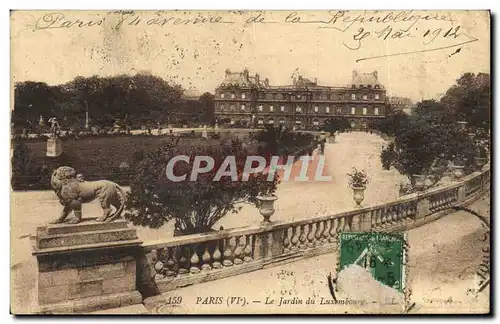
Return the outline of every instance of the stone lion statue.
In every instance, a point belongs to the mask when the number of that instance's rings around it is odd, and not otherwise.
[[[67,166],[63,166],[54,171],[51,178],[51,183],[52,187],[63,206],[62,214],[50,223],[64,223],[75,224],[80,222],[82,218],[82,204],[90,202],[98,198],[103,211],[102,215],[95,220],[102,222],[110,222],[120,217],[123,212],[126,194],[122,187],[115,183],[107,180],[89,181],[85,181],[82,175],[76,173],[75,169]],[[73,211],[74,217],[67,220],[67,216]],[[113,214],[111,206],[115,207],[115,211]]]

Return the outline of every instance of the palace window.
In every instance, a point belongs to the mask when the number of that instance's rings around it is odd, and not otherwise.
[[[223,94],[222,92],[220,95],[221,98],[224,98],[225,96],[224,92]]]
[[[367,100],[367,95],[363,95],[363,100]]]
[[[326,113],[330,113],[330,107],[326,107],[325,109]]]
[[[281,106],[281,112],[285,112],[285,106]]]
[[[231,111],[235,111],[235,106],[233,105],[231,105],[230,108]]]
[[[246,98],[246,94],[244,93],[242,93],[241,96],[242,99],[245,99]]]
[[[269,119],[268,124],[274,124],[274,119]]]
[[[246,106],[245,108],[245,105],[241,105],[241,110],[245,110]]]
[[[264,122],[263,118],[259,118],[258,120],[258,124],[263,124]]]
[[[355,115],[356,113],[356,108],[355,107],[351,107],[351,115]]]
[[[273,105],[269,106],[269,111],[272,112],[274,111],[274,107],[272,106]]]
[[[314,126],[318,126],[319,125],[319,121],[317,120],[313,120],[313,124]]]
[[[319,109],[318,106],[315,106],[314,108],[314,112],[318,112]]]
[[[259,104],[258,109],[261,113],[263,111],[263,107],[264,106],[260,105]]]
[[[377,108],[374,108],[374,115],[379,115],[379,108],[375,107]]]
[[[279,124],[284,124],[285,123],[285,119],[281,118],[280,120],[279,118]]]
[[[366,115],[367,113],[367,108],[363,108],[363,115]]]
[[[231,95],[232,100],[233,99],[235,98],[235,94],[233,92]]]
[[[379,94],[375,94],[375,98],[377,101],[380,97],[379,96]]]
[[[336,111],[339,116],[341,113],[341,109],[339,108],[338,107]]]
[[[356,100],[356,95],[355,94],[351,94],[351,100]]]
[[[302,108],[299,106],[296,107],[296,112],[302,112]]]
[[[220,105],[219,108],[222,113],[224,110],[224,105]]]

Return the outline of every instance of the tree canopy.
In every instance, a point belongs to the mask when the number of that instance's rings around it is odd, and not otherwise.
[[[189,100],[183,97],[184,90],[180,85],[172,84],[157,76],[142,73],[131,76],[127,75],[120,75],[108,77],[93,76],[88,78],[79,76],[65,84],[50,86],[45,83],[28,81],[16,83],[15,88],[15,98],[13,120],[15,127],[35,127],[38,123],[41,115],[46,120],[51,117],[57,117],[63,126],[68,127],[79,126],[83,128],[87,110],[93,125],[106,126],[112,125],[116,119],[125,120],[129,123],[148,123],[167,122],[171,123],[183,121],[206,122],[213,120],[213,96],[208,93],[203,94],[198,100]]]
[[[127,200],[127,209],[132,210],[126,217],[136,225],[158,228],[170,220],[175,220],[175,229],[182,234],[190,234],[210,231],[217,221],[231,211],[237,212],[240,208],[239,202],[256,203],[258,195],[271,194],[275,191],[278,179],[267,180],[267,174],[261,173],[251,173],[247,181],[242,181],[242,172],[248,156],[252,155],[248,150],[244,149],[241,142],[233,140],[231,144],[223,144],[219,147],[213,146],[184,148],[173,145],[168,146],[148,154],[138,164],[138,173],[130,185],[131,190]],[[207,156],[213,158],[214,166],[211,171],[199,174],[195,181],[190,181],[190,176],[194,167],[194,156]],[[234,179],[230,176],[224,176],[218,181],[213,181],[220,167],[228,156],[234,156],[238,179]],[[174,164],[173,175],[178,176],[187,175],[184,181],[173,181],[166,175],[166,167],[173,157],[184,155],[190,157],[189,163],[182,161]]]

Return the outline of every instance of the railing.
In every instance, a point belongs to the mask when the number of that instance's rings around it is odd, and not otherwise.
[[[331,252],[339,233],[353,231],[385,231],[406,230],[429,222],[451,211],[453,207],[465,205],[474,201],[489,189],[490,175],[489,165],[480,172],[476,172],[450,185],[402,197],[395,201],[336,214],[289,222],[274,222],[257,226],[226,230],[203,234],[183,236],[155,242],[145,242],[143,245],[146,255],[142,278],[143,283],[149,281],[149,285],[154,284],[160,292],[169,291],[181,286],[225,277],[256,270],[261,268],[302,258]]]

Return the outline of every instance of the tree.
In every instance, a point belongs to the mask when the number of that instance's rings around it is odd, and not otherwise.
[[[267,156],[271,156],[275,155],[283,157],[301,148],[305,147],[314,143],[314,137],[310,134],[306,133],[294,132],[280,125],[276,127],[268,124],[263,130],[261,130],[252,136],[253,139],[262,144],[259,150],[260,154]]]
[[[30,186],[35,184],[38,182],[41,175],[41,168],[35,162],[32,153],[24,142],[21,141],[13,147],[12,166],[12,187],[17,188],[19,183],[28,183]]]
[[[405,124],[408,118],[408,116],[404,111],[400,110],[396,110],[388,109],[388,113],[385,119],[379,120],[374,120],[370,122],[370,127],[383,133],[389,136],[394,136],[394,134],[398,132]]]
[[[414,179],[413,175],[423,175],[432,173],[432,168],[440,161],[453,160],[458,156],[466,160],[467,147],[470,142],[466,133],[451,122],[445,123],[432,123],[426,118],[419,116],[410,116],[395,133],[394,142],[381,152],[381,160],[383,165],[386,169],[391,166],[395,167],[400,173],[406,175],[411,182],[414,183]]]
[[[331,117],[331,118],[327,120],[321,129],[332,134],[338,131],[343,132],[350,128],[350,124],[348,120],[345,118],[341,117],[337,118]]]
[[[476,75],[473,73],[465,73],[457,80],[456,84],[449,88],[445,95],[441,98],[441,102],[449,115],[458,120],[462,120],[467,121],[468,125],[474,128],[479,128],[488,129],[490,126],[491,116],[491,102],[490,75],[485,73],[479,73]]]
[[[207,92],[200,96],[199,100],[198,100],[201,108],[202,118],[202,120],[209,124],[214,124],[215,122],[214,108],[215,106],[214,100],[215,98],[213,94]]]
[[[424,100],[416,104],[413,110],[413,115],[426,120],[432,123],[450,122],[452,119],[446,109],[445,105],[441,102],[431,99],[433,100]]]
[[[238,204],[242,202],[255,203],[257,195],[265,195],[274,193],[277,183],[277,178],[267,182],[267,175],[262,173],[250,174],[248,181],[241,181],[243,167],[249,152],[243,148],[241,142],[234,141],[230,144],[218,146],[181,148],[173,144],[148,154],[138,164],[138,173],[130,185],[131,190],[127,198],[127,209],[132,210],[125,216],[136,225],[158,228],[171,220],[175,220],[176,233],[185,234],[201,233],[213,230],[212,227],[223,217],[231,211],[238,212],[240,208]],[[208,156],[213,158],[215,162],[213,169],[206,173],[199,174],[196,181],[190,181],[190,175],[193,169],[193,161],[195,156]],[[227,156],[235,156],[237,179],[233,179],[228,176],[224,176],[218,181],[213,181],[216,173]],[[172,171],[175,176],[187,175],[185,180],[176,182],[168,178],[165,171],[169,160],[180,155],[186,155],[190,157],[190,163],[182,162],[177,162]]]

